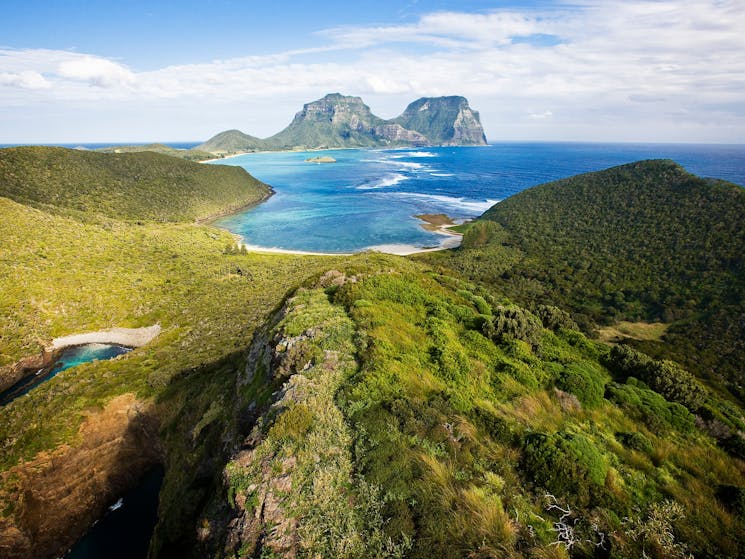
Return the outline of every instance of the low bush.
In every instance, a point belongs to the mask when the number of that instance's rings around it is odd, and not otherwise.
[[[676,402],[669,402],[659,394],[642,385],[638,380],[632,377],[628,379],[627,384],[611,383],[606,387],[606,398],[617,404],[645,423],[654,432],[661,433],[670,428],[675,428],[682,432],[690,432],[695,424],[695,418],[686,408]]]
[[[605,390],[605,379],[602,371],[588,363],[573,363],[566,366],[557,379],[557,387],[576,396],[585,407],[594,407],[598,405],[602,402]]]
[[[538,346],[542,330],[542,326],[539,320],[529,312],[519,307],[508,307],[498,306],[493,311],[493,315],[490,320],[485,322],[483,326],[483,333],[496,343],[501,343],[506,340],[513,339],[525,341],[534,347]]]
[[[624,446],[630,449],[639,451],[647,454],[652,452],[653,446],[649,439],[641,433],[637,432],[615,432],[615,438]]]
[[[592,441],[586,437],[578,434],[563,433],[549,434],[533,433],[525,437],[523,447],[523,467],[529,478],[536,486],[544,488],[558,497],[565,499],[576,499],[579,504],[587,505],[604,485],[608,469],[608,465],[603,455]]]

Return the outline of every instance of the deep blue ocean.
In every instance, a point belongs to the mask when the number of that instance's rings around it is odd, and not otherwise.
[[[445,237],[424,230],[415,215],[444,213],[459,221],[476,217],[495,203],[534,185],[582,173],[640,160],[662,158],[675,160],[691,172],[700,176],[721,178],[745,186],[745,145],[530,143],[499,143],[484,147],[446,147],[388,150],[332,150],[321,152],[261,153],[238,156],[214,163],[240,166],[275,189],[276,195],[257,207],[219,220],[216,224],[242,236],[249,246],[318,252],[352,252],[367,249],[398,250],[437,246]],[[305,162],[306,158],[329,154],[337,163],[320,164]]]

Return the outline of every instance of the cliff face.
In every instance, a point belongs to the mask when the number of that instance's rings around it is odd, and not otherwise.
[[[234,130],[221,133],[196,148],[218,154],[271,150],[367,147],[386,147],[438,145],[485,145],[486,141],[478,113],[470,108],[466,99],[459,96],[432,98],[422,98],[409,105],[403,115],[391,120],[385,120],[375,116],[361,98],[334,93],[307,104],[296,115],[288,127],[271,137],[261,140]]]
[[[79,430],[81,443],[74,447],[64,445],[51,452],[42,452],[32,461],[19,464],[3,474],[3,486],[7,491],[0,494],[0,502],[7,504],[12,514],[0,518],[0,556],[10,558],[45,557],[58,557],[75,542],[121,493],[135,485],[147,469],[163,460],[158,434],[158,420],[146,405],[136,400],[133,394],[124,394],[111,400],[102,411],[90,414]]]
[[[432,98],[421,98],[409,105],[401,116],[393,120],[407,129],[416,131],[428,138],[431,143],[442,145],[486,145],[486,139],[480,121],[478,112],[471,109],[466,98],[458,96]]]
[[[304,105],[303,110],[297,113],[289,126],[277,134],[265,140],[265,147],[272,149],[291,149],[295,147],[320,148],[325,147],[372,147],[378,144],[374,129],[385,121],[372,114],[369,107],[358,97],[344,96],[337,93],[327,95],[321,99]]]

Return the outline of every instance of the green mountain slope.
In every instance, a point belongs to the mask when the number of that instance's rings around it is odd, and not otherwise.
[[[107,154],[48,147],[19,147],[0,150],[0,195],[31,206],[83,216],[100,214],[111,218],[134,220],[179,221],[201,219],[259,202],[271,194],[271,189],[238,167],[203,165],[152,152]]]
[[[479,114],[470,108],[466,99],[460,96],[450,96],[434,98],[422,98],[410,104],[402,115],[392,120],[405,128],[417,131],[427,137],[430,143],[441,145],[486,145],[486,139],[480,123]]]
[[[372,114],[368,106],[363,103],[361,98],[334,94],[330,94],[321,99],[304,105],[303,110],[297,113],[291,123],[279,133],[266,139],[266,145],[278,149],[300,146],[311,147],[372,147],[378,145],[378,140],[375,136],[375,127],[381,125],[384,121]]]
[[[654,355],[673,357],[700,375],[724,385],[742,400],[745,353],[745,235],[745,191],[737,185],[695,177],[671,161],[645,161],[575,177],[532,188],[495,205],[468,231],[463,249],[452,256],[449,263],[474,278],[487,283],[526,304],[553,303],[572,310],[576,320],[588,326],[619,321],[662,321],[671,324],[662,342],[639,343]]]
[[[153,144],[125,146],[114,146],[96,149],[95,152],[108,153],[136,153],[145,151],[159,153],[176,157],[191,161],[202,161],[214,158],[213,154],[195,149],[177,149],[163,144],[155,143]]]
[[[743,519],[723,493],[741,490],[744,479],[742,464],[724,454],[710,437],[696,429],[692,411],[672,400],[674,393],[656,384],[656,392],[628,374],[635,355],[617,354],[579,334],[556,308],[542,308],[541,318],[459,280],[391,259],[384,261],[352,261],[294,295],[252,351],[258,358],[237,386],[267,382],[261,415],[238,436],[243,443],[225,469],[225,496],[213,502],[203,523],[213,529],[196,556],[441,557],[570,557],[588,557],[695,556],[735,557],[743,551]],[[742,426],[735,413],[728,421]]]
[[[214,154],[228,154],[242,152],[258,151],[262,149],[264,145],[264,141],[258,138],[243,133],[238,130],[227,130],[216,135],[193,149]]]
[[[119,327],[139,327],[160,324],[163,330],[155,340],[119,359],[84,364],[60,374],[0,409],[0,556],[10,558],[59,558],[153,463],[163,464],[167,471],[161,502],[164,518],[192,534],[193,510],[211,491],[209,475],[223,467],[226,459],[221,433],[230,423],[236,376],[245,366],[244,351],[254,332],[288,292],[335,261],[327,257],[275,256],[237,253],[233,236],[225,231],[192,223],[132,222],[50,213],[0,197],[0,375],[17,360],[38,354],[54,337]],[[103,410],[120,401],[131,401],[131,406],[109,416]]]

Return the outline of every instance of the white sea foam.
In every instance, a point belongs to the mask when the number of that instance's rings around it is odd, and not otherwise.
[[[461,197],[452,197],[448,196],[419,193],[398,192],[391,195],[407,198],[437,203],[437,205],[461,210],[465,210],[475,215],[479,215],[487,210],[500,200],[487,199],[483,201],[473,200]]]
[[[124,502],[123,503],[123,498],[119,498],[114,504],[109,507],[109,511],[113,511],[117,510],[123,506]]]
[[[411,152],[405,152],[390,156],[394,159],[407,158],[414,158],[433,157],[437,157],[437,154],[429,152],[421,151],[415,151]]]
[[[436,177],[452,177],[456,175],[452,173],[443,173],[431,172],[430,175]]]
[[[384,160],[380,162],[382,163],[389,164],[398,166],[401,170],[420,170],[424,168],[423,164],[415,162],[410,162],[395,160]]]
[[[411,177],[398,173],[387,175],[377,181],[361,185],[355,188],[362,190],[379,189],[394,186],[405,180],[407,180]]]

